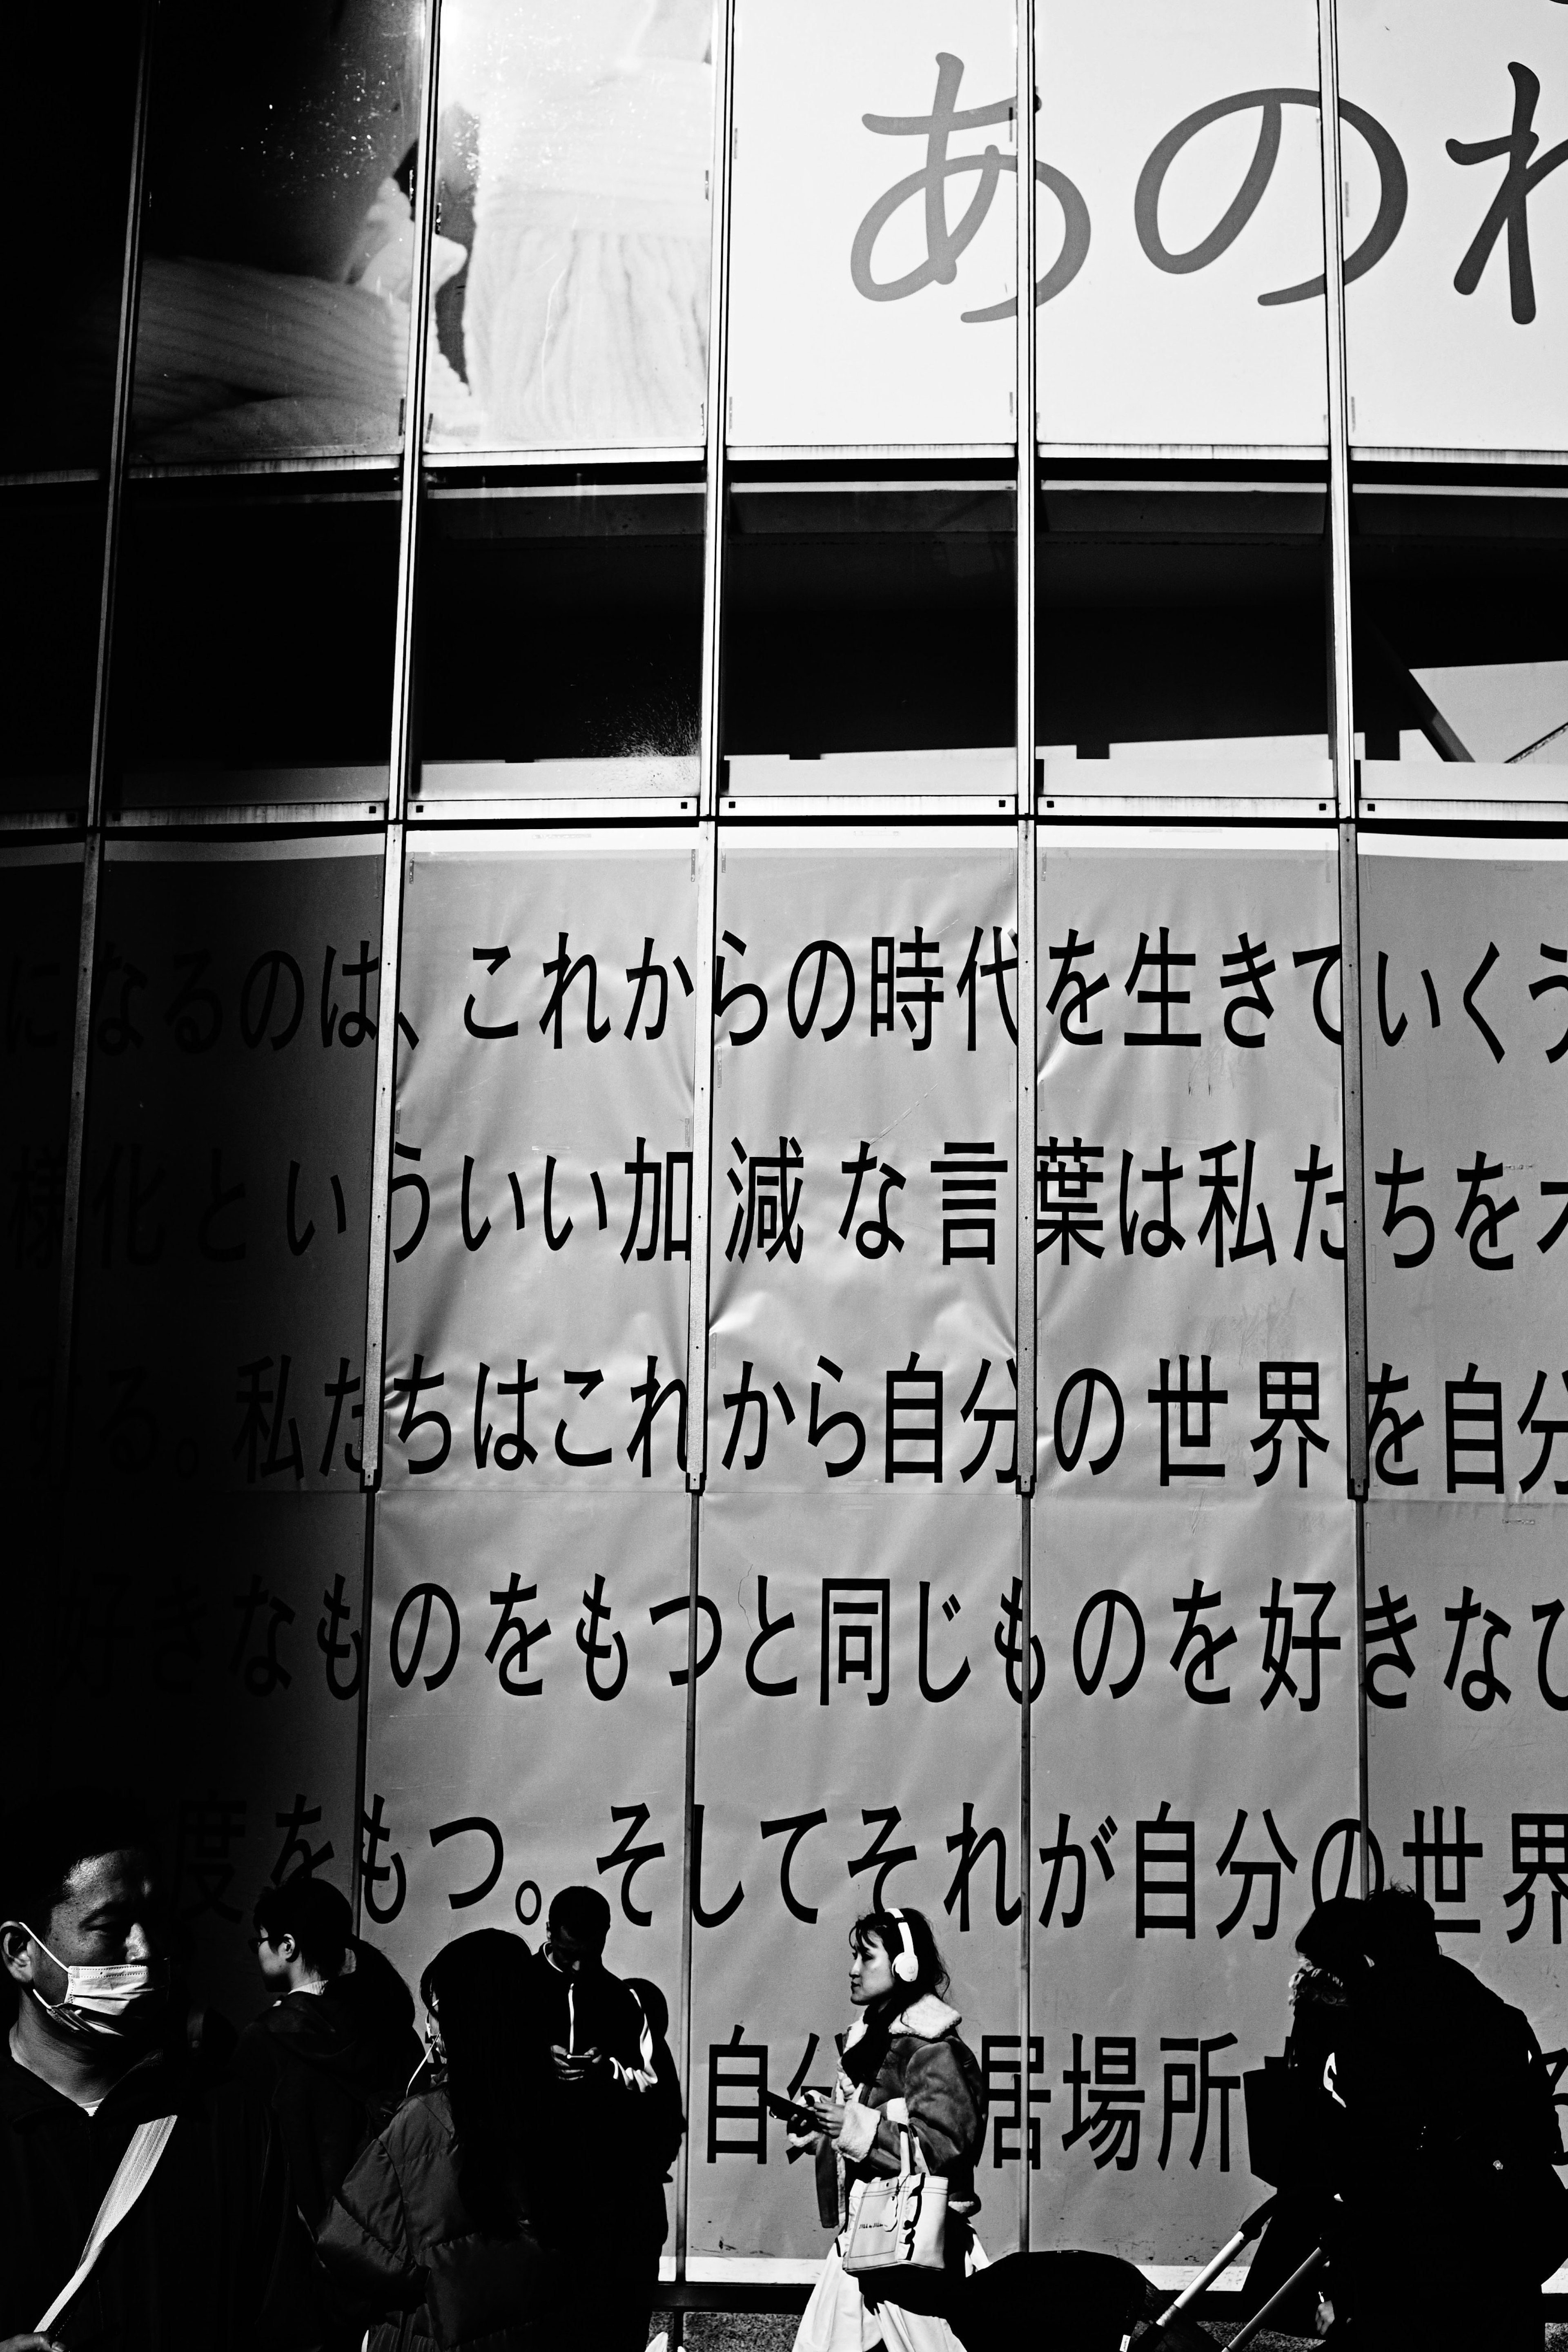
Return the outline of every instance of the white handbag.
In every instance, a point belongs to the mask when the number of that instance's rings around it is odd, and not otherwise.
[[[901,2123],[901,2169],[895,2178],[873,2179],[860,2184],[842,2242],[841,2263],[845,2272],[857,2278],[915,2270],[941,2272],[945,2267],[946,2226],[949,2184],[946,2179],[927,2172],[917,2136]]]

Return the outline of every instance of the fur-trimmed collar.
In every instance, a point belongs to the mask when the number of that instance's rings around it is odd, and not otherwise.
[[[915,1999],[893,2022],[889,2031],[892,2036],[905,2034],[927,2041],[935,2041],[956,2030],[961,2021],[960,2013],[932,1992]],[[845,2036],[845,2048],[858,2042],[867,2030],[864,2019],[857,2019]]]

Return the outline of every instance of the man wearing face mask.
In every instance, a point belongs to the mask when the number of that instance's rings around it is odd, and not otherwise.
[[[47,1797],[0,1829],[0,1959],[16,2010],[0,2061],[0,2352],[89,2343],[105,2352],[175,2352],[196,2343],[221,2352],[313,2345],[319,2340],[308,2283],[308,2249],[297,2216],[283,2155],[266,2107],[238,2083],[204,2081],[188,2054],[181,2021],[168,2014],[168,1969],[151,1832],[122,1797],[83,1788]]]

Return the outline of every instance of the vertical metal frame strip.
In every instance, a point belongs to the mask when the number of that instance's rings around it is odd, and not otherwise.
[[[365,1337],[361,1486],[373,1493],[381,1478],[385,1338],[402,924],[404,878],[405,818],[413,758],[414,630],[431,315],[430,297],[435,202],[441,0],[424,0],[424,65],[416,164],[413,273],[401,485],[388,801],[384,863]]]
[[[726,574],[728,305],[737,0],[716,0],[713,17],[714,116],[710,189],[709,348],[705,421],[706,451],[703,635],[699,722],[698,820],[694,855],[697,893],[697,967],[694,1009],[693,1176],[687,1344],[687,1481],[690,1501],[688,1646],[684,1754],[681,1921],[676,2064],[685,2112],[692,2114],[693,1857],[695,1821],[698,1681],[696,1663],[702,1503],[706,1470],[712,1156],[713,1000],[717,870],[716,812],[722,761],[722,656]],[[687,2269],[691,2133],[687,2131],[676,2157],[673,2254],[675,2280],[684,2284]],[[677,2310],[672,2321],[672,2344],[682,2339],[682,2314]]]
[[[1354,715],[1347,371],[1336,0],[1319,0],[1320,118],[1326,301],[1329,488],[1328,598],[1331,745],[1335,783],[1341,937],[1344,1275],[1348,1487],[1355,1517],[1357,1641],[1357,1776],[1362,1895],[1369,1888],[1370,1809],[1367,1707],[1363,1668],[1365,1585],[1365,1511],[1368,1482],[1364,1078],[1362,1051],[1357,787]]]
[[[93,985],[106,783],[110,689],[125,476],[132,414],[138,310],[142,254],[156,0],[145,0],[141,13],[106,490],[103,551],[85,828],[70,1090],[62,1211],[60,1276],[49,1438],[55,1475],[63,1482],[69,1465],[69,1419],[74,1365],[75,1314]]]
[[[1017,307],[1015,410],[1017,433],[1016,556],[1016,705],[1018,923],[1015,1194],[1017,1409],[1017,1471],[1020,1517],[1021,1685],[1019,1803],[1019,2010],[1021,2122],[1018,2216],[1018,2245],[1027,2251],[1030,2242],[1029,2083],[1031,2021],[1030,1948],[1032,1918],[1031,1714],[1033,1538],[1036,1424],[1036,1258],[1033,1208],[1036,1152],[1037,1011],[1035,965],[1037,945],[1035,641],[1037,499],[1037,354],[1035,307],[1035,0],[1017,0]]]

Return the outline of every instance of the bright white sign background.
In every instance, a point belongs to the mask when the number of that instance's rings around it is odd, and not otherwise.
[[[1563,448],[1568,439],[1568,163],[1543,179],[1527,200],[1537,317],[1526,326],[1512,318],[1505,226],[1472,293],[1461,296],[1453,281],[1503,181],[1505,158],[1459,164],[1446,152],[1448,140],[1471,145],[1506,137],[1513,121],[1515,92],[1509,64],[1527,66],[1542,85],[1534,117],[1537,162],[1568,135],[1568,12],[1540,0],[1489,0],[1486,7],[1432,6],[1431,0],[1340,0],[1341,88],[1384,123],[1399,146],[1408,178],[1409,207],[1396,243],[1371,274],[1347,290],[1347,332],[1352,441],[1364,446]],[[1370,223],[1376,200],[1376,173],[1365,148],[1353,137],[1344,142],[1349,242]]]

